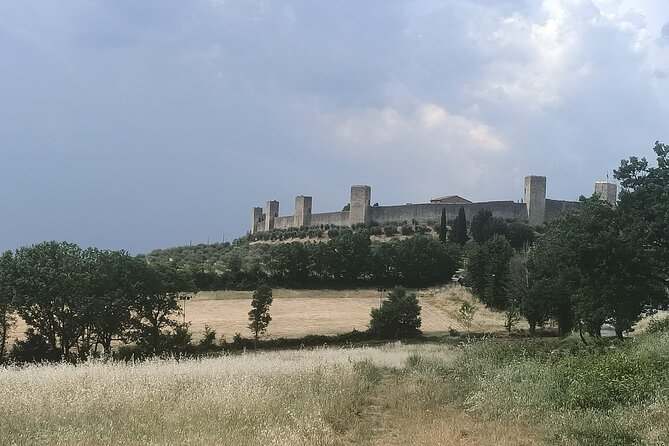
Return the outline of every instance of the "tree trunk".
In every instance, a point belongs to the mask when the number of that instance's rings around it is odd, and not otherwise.
[[[580,338],[585,345],[589,345],[585,339],[583,333],[583,329],[582,324],[579,324],[579,334]]]
[[[622,328],[616,327],[615,330],[616,337],[620,340],[623,341],[624,339],[623,333],[624,331]]]
[[[536,332],[536,322],[532,321],[530,322],[529,323],[529,332],[531,336],[535,336]]]
[[[4,360],[8,330],[9,323],[7,318],[5,316],[1,322],[0,331],[1,329],[0,342],[0,362],[1,364]]]

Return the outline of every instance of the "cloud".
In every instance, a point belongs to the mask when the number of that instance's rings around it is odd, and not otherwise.
[[[4,124],[0,137],[4,163],[0,168],[0,191],[12,191],[3,200],[6,214],[18,217],[0,222],[0,249],[49,238],[61,238],[138,251],[205,238],[213,233],[244,234],[248,224],[248,209],[273,197],[285,202],[300,193],[315,195],[318,210],[338,209],[346,203],[346,188],[353,183],[371,183],[379,202],[398,203],[454,193],[481,200],[519,198],[524,174],[546,174],[550,196],[571,199],[590,192],[593,183],[630,154],[648,155],[655,140],[669,141],[669,3],[663,0],[500,0],[384,0],[324,2],[251,0],[231,2],[218,0],[76,1],[29,0],[0,3],[0,119]],[[167,212],[175,207],[189,212]]]

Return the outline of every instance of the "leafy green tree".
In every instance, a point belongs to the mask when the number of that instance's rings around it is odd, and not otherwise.
[[[656,142],[654,149],[656,156],[656,166],[651,166],[645,158],[630,157],[629,159],[621,161],[621,167],[614,172],[615,177],[620,181],[622,188],[619,195],[618,209],[627,237],[638,242],[650,256],[652,263],[651,268],[642,276],[665,287],[669,286],[669,145]]]
[[[6,349],[9,331],[15,322],[14,313],[15,272],[14,258],[12,252],[8,251],[0,255],[0,364],[4,361],[6,354]]]
[[[380,308],[375,308],[371,310],[370,330],[378,334],[380,338],[389,339],[408,338],[415,337],[420,335],[421,318],[420,317],[421,308],[415,293],[409,293],[403,288],[398,287],[389,292],[388,299],[383,302]]]
[[[343,281],[349,284],[361,279],[369,269],[368,263],[371,255],[371,241],[369,235],[365,230],[360,232],[344,232],[339,236],[329,240],[327,243],[327,250],[325,253],[326,270],[330,271],[333,279]]]
[[[308,249],[304,243],[296,242],[288,243],[273,245],[270,250],[270,255],[266,265],[270,279],[274,283],[289,287],[303,287],[308,283],[310,274],[310,262]]]
[[[128,337],[136,342],[142,351],[147,354],[159,354],[165,350],[165,344],[171,342],[165,334],[174,333],[179,329],[183,329],[185,324],[178,321],[177,316],[183,312],[179,302],[187,297],[186,292],[192,289],[191,285],[174,263],[164,264],[143,265],[138,272],[141,276],[139,292],[131,306],[132,315],[128,332]]]
[[[498,217],[494,217],[492,213],[489,209],[481,209],[472,217],[471,230],[473,240],[480,244],[484,243],[490,239],[495,235],[506,235],[508,231],[506,222],[502,219]]]
[[[82,344],[96,353],[99,345],[108,357],[112,352],[112,340],[124,340],[124,334],[131,324],[131,309],[138,302],[142,289],[140,283],[145,277],[143,273],[146,266],[144,261],[130,256],[126,251],[107,251],[90,248],[83,253],[89,275],[88,302],[85,312],[86,318],[87,334],[94,336],[94,343],[92,347],[90,338],[83,340]]]
[[[448,282],[460,265],[460,250],[457,245],[450,243],[441,243],[432,237],[417,236],[392,243],[392,258],[387,260],[390,264],[390,268],[394,271],[402,284],[411,287],[419,287]]]
[[[16,300],[18,313],[28,326],[33,328],[35,335],[43,338],[47,346],[60,357],[70,357],[72,348],[76,346],[84,328],[84,320],[88,279],[82,258],[82,251],[77,245],[63,242],[46,242],[19,249],[15,254],[16,278]]]
[[[442,243],[447,241],[448,237],[448,225],[445,208],[442,208],[441,217],[438,236],[439,234],[439,239]]]
[[[507,239],[501,235],[494,235],[490,240],[472,251],[466,263],[467,277],[475,296],[481,300],[487,307],[499,310],[506,310],[509,305],[507,289],[509,280],[509,263],[513,255],[513,251]]]
[[[269,324],[272,319],[269,310],[273,300],[273,295],[272,290],[269,286],[263,285],[258,288],[253,294],[251,305],[252,309],[248,314],[249,323],[248,327],[254,333],[254,349],[257,349],[257,344],[259,335],[265,333]]]
[[[624,331],[629,330],[638,319],[644,305],[661,300],[666,297],[666,292],[658,283],[648,279],[648,271],[652,270],[652,256],[644,247],[629,237],[618,210],[596,198],[583,200],[581,208],[573,212],[564,214],[549,225],[546,232],[530,252],[530,277],[537,281],[537,287],[544,292],[544,297],[549,303],[551,314],[566,326],[571,324],[562,318],[573,316],[572,324],[594,336],[600,336],[600,326],[605,322],[612,322],[617,336],[622,339]]]
[[[516,251],[527,250],[531,246],[535,239],[535,234],[531,227],[523,223],[513,222],[508,225],[507,237],[511,245]]]
[[[467,222],[464,207],[461,207],[459,211],[453,226],[452,230],[449,234],[449,240],[460,245],[460,246],[464,246],[469,238],[467,234]]]

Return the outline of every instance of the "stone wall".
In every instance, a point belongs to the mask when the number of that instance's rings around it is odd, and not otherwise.
[[[323,224],[327,224],[341,226],[345,226],[349,225],[349,211],[343,211],[341,212],[320,213],[311,215],[311,226],[315,227]]]
[[[389,206],[369,206],[371,199],[371,187],[364,185],[351,186],[350,211],[311,214],[312,197],[299,195],[295,201],[295,215],[278,217],[279,202],[269,200],[263,214],[261,208],[254,208],[253,213],[252,232],[274,229],[285,229],[304,226],[318,227],[322,225],[350,226],[359,223],[367,223],[374,221],[380,224],[391,222],[415,222],[423,223],[440,221],[442,209],[446,210],[447,219],[452,220],[456,218],[460,208],[463,207],[468,221],[480,210],[488,209],[497,217],[536,225],[551,221],[562,213],[578,208],[580,203],[567,201],[546,199],[546,176],[529,176],[525,178],[524,202],[518,203],[511,201],[496,201],[461,204],[442,204],[430,203]],[[615,183],[597,183],[596,189],[605,200],[615,203]]]
[[[507,219],[515,219],[521,221],[526,220],[526,209],[525,204],[511,201],[496,201],[492,202],[488,202],[465,204],[416,204],[393,206],[380,206],[370,208],[370,219],[379,223],[411,221],[415,220],[421,223],[431,222],[440,222],[442,209],[446,209],[446,215],[447,219],[451,220],[456,218],[460,208],[464,206],[466,217],[469,222],[475,213],[482,209],[490,209],[494,215]]]
[[[580,206],[580,202],[575,202],[558,200],[546,199],[545,212],[545,219],[547,223],[553,220],[561,214],[568,211],[576,209]]]
[[[294,218],[291,214],[291,216],[287,216],[277,217],[274,218],[274,223],[273,227],[276,229],[287,229],[293,227],[294,227]]]

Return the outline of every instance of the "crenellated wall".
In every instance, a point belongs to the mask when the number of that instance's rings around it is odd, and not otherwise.
[[[385,206],[371,207],[369,211],[370,215],[370,220],[380,223],[405,221],[410,222],[415,220],[421,223],[425,223],[429,221],[436,222],[440,221],[442,209],[446,209],[446,217],[450,220],[456,218],[460,208],[464,207],[466,216],[468,220],[481,209],[490,209],[494,215],[507,219],[514,219],[522,221],[526,220],[526,208],[524,203],[517,203],[510,201],[495,201],[493,202],[488,202],[465,204],[411,204],[395,206]]]
[[[579,207],[579,202],[546,199],[546,178],[542,176],[529,176],[525,178],[524,202],[496,201],[461,204],[435,204],[431,203],[388,206],[370,206],[371,196],[371,187],[364,185],[351,186],[350,210],[338,212],[320,213],[311,213],[312,205],[312,197],[298,195],[295,202],[295,215],[278,217],[279,202],[269,201],[263,214],[261,208],[253,208],[252,233],[264,230],[283,229],[304,226],[317,227],[321,225],[351,226],[352,224],[374,221],[380,224],[391,222],[439,222],[443,208],[445,209],[447,219],[452,220],[456,218],[460,208],[464,208],[466,216],[469,222],[478,211],[485,209],[492,211],[493,215],[504,219],[530,223],[534,225],[551,221],[561,214]],[[607,189],[601,194],[604,199],[615,204],[615,184],[607,184]],[[604,189],[601,185],[597,192]]]

